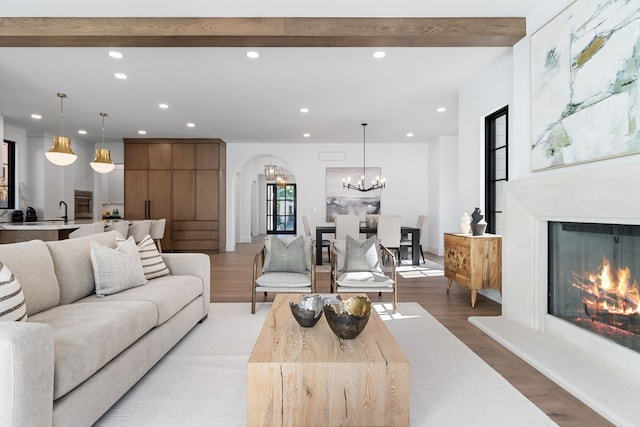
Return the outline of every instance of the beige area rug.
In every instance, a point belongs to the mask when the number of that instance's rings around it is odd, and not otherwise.
[[[212,304],[209,319],[195,328],[132,389],[98,421],[97,426],[105,427],[136,426],[220,426],[229,427],[246,425],[246,404],[247,362],[255,340],[270,307],[270,303],[259,303],[255,315],[250,314],[250,305],[246,303]],[[411,378],[410,415],[412,426],[472,426],[477,427],[522,426],[552,426],[557,425],[451,333],[417,303],[400,303],[396,314],[389,314],[382,303],[376,303],[376,308],[410,361]]]

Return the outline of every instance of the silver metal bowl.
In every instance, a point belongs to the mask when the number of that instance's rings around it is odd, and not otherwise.
[[[322,316],[323,312],[323,305],[322,296],[318,295],[303,295],[299,304],[291,302],[289,303],[292,314],[300,326],[307,328],[315,325]]]

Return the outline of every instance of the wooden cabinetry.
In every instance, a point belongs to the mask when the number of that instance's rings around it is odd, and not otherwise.
[[[226,244],[225,219],[225,185],[226,143],[219,139],[125,139],[125,212],[127,219],[158,218],[167,218],[167,226],[162,244],[163,248],[176,251],[203,251],[224,249]],[[165,215],[157,216],[156,203],[161,204]]]
[[[494,289],[501,291],[502,270],[501,265],[502,253],[501,236],[489,234],[478,236],[460,234],[444,233],[444,261],[445,275],[448,279],[447,290],[448,294],[453,280],[466,287],[471,289],[471,306],[475,307],[478,289]]]

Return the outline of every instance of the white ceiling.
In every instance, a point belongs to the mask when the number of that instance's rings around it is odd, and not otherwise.
[[[406,141],[408,131],[415,134],[412,140],[422,142],[441,135],[457,134],[457,91],[504,52],[508,48],[384,48],[388,55],[382,60],[373,59],[374,48],[259,48],[260,58],[252,60],[245,56],[246,48],[121,48],[124,58],[116,61],[107,55],[109,48],[0,48],[0,112],[8,125],[60,134],[60,102],[55,93],[64,91],[64,135],[95,141],[100,141],[101,111],[109,113],[105,123],[107,141],[139,137],[137,130],[146,129],[148,137],[219,137],[228,142],[361,142],[361,122],[368,122],[367,140]],[[353,0],[297,1],[236,0],[161,2],[151,0],[98,2],[82,0],[68,0],[63,3],[46,0],[3,0],[2,16],[406,16],[526,16],[538,2],[534,0],[447,0],[397,0],[391,1]],[[113,78],[115,72],[127,73],[127,81]],[[30,118],[31,113],[41,114],[44,119],[37,121]],[[169,104],[168,111],[157,108],[160,101]],[[77,136],[79,128],[89,131],[86,137]],[[448,108],[446,113],[435,112],[440,105]],[[298,111],[307,106],[311,111],[305,115]],[[195,128],[186,128],[186,122],[195,122]]]

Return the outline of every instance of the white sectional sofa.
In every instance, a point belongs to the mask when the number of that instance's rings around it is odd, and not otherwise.
[[[207,316],[210,302],[210,260],[206,254],[164,253],[162,257],[170,271],[170,275],[149,280],[147,284],[100,298],[96,296],[90,246],[92,240],[114,249],[119,232],[113,231],[74,239],[50,242],[34,241],[0,245],[0,262],[9,267],[22,286],[28,317],[26,322],[0,321],[0,426],[89,426],[97,420],[189,331]]]

